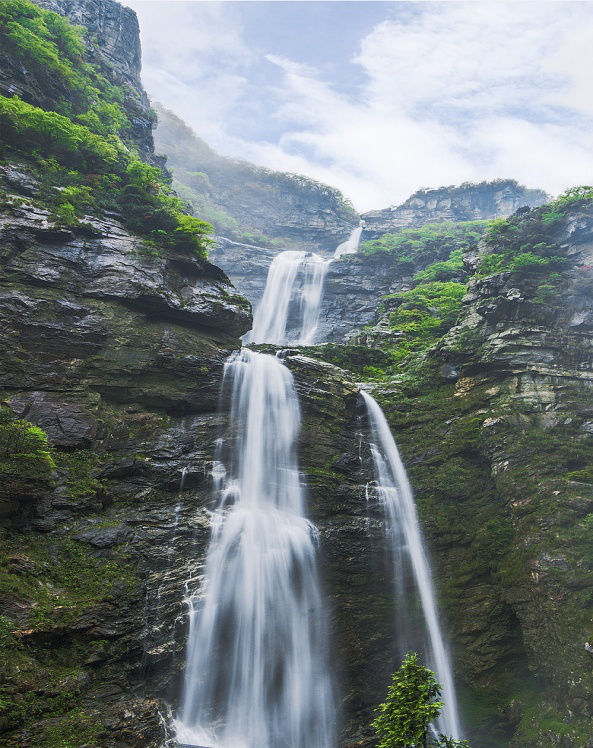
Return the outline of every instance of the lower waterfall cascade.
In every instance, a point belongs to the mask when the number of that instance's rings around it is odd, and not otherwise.
[[[444,706],[436,725],[438,732],[459,739],[461,733],[456,694],[451,665],[445,646],[438,615],[436,599],[427,555],[424,547],[412,490],[402,460],[384,414],[378,403],[362,389],[361,393],[366,407],[371,429],[371,450],[379,500],[385,515],[385,530],[390,544],[395,582],[396,611],[398,624],[396,633],[399,653],[402,659],[409,650],[422,650],[428,666],[437,673],[437,678],[443,687],[442,695]],[[409,594],[409,583],[413,580],[420,602],[424,625],[422,634],[425,642],[420,641],[414,628],[413,618],[407,598]]]
[[[295,452],[300,423],[300,409],[290,371],[277,357],[244,349],[232,356],[225,366],[223,393],[231,396],[230,439],[221,443],[221,453],[214,466],[219,486],[219,501],[206,560],[203,587],[189,597],[190,623],[183,697],[176,732],[180,743],[231,748],[334,748],[336,712],[329,667],[326,617],[317,576],[316,529],[304,515],[304,495]]]

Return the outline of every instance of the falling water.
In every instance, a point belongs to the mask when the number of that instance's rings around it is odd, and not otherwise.
[[[454,682],[450,662],[444,644],[438,618],[435,596],[428,560],[423,544],[413,494],[400,455],[384,415],[379,405],[368,393],[361,391],[368,413],[373,440],[371,448],[379,498],[387,518],[386,530],[391,541],[395,577],[397,606],[399,610],[398,643],[402,656],[409,650],[418,648],[418,640],[413,631],[414,612],[409,600],[409,592],[406,588],[406,568],[411,566],[411,575],[419,595],[427,640],[426,654],[429,666],[437,672],[437,677],[443,686],[442,697],[445,705],[437,723],[437,731],[458,739],[460,735],[460,726]]]
[[[286,251],[277,255],[270,266],[263,297],[255,312],[253,328],[244,338],[245,343],[298,344],[308,345],[314,342],[318,324],[324,279],[330,262],[315,254],[301,251]],[[289,316],[294,320],[294,332],[287,331]]]
[[[275,357],[242,349],[226,362],[223,389],[231,398],[231,432],[221,448],[221,459],[226,462],[226,474],[220,469],[219,503],[207,556],[203,587],[189,598],[190,624],[183,702],[177,726],[177,738],[181,743],[232,748],[331,748],[335,745],[334,706],[327,657],[327,637],[324,612],[317,577],[316,530],[304,515],[304,498],[294,449],[300,426],[300,413],[291,372]]]
[[[334,259],[338,259],[343,255],[355,253],[359,246],[363,229],[362,224],[359,227],[355,228],[348,239],[340,244],[336,249],[334,255]]]

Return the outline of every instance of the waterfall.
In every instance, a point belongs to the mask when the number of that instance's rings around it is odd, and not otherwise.
[[[330,262],[315,254],[302,251],[285,251],[276,256],[270,266],[263,296],[255,312],[253,328],[244,338],[244,343],[298,344],[305,345],[314,344],[318,322],[324,279]],[[293,321],[294,332],[287,331],[289,316]]]
[[[348,239],[337,247],[334,254],[334,259],[338,259],[343,255],[355,253],[359,246],[363,229],[362,223],[359,227],[355,228]]]
[[[182,705],[177,725],[177,740],[184,744],[241,748],[335,748],[335,708],[327,660],[328,638],[317,573],[316,530],[304,515],[304,494],[299,474],[295,448],[300,426],[300,411],[291,373],[277,357],[242,349],[226,361],[222,395],[230,397],[230,434],[221,442],[216,462],[219,499],[206,561],[203,586],[189,598],[190,626]]]
[[[455,688],[450,661],[444,643],[438,618],[437,608],[428,559],[423,543],[412,490],[396,445],[385,417],[379,405],[368,393],[361,391],[367,409],[372,435],[371,449],[379,499],[386,517],[386,532],[391,543],[395,579],[398,622],[397,633],[401,657],[409,650],[421,648],[414,619],[414,607],[410,600],[411,596],[410,583],[416,588],[420,601],[421,611],[424,622],[425,654],[428,666],[436,671],[438,680],[443,686],[442,697],[445,705],[437,722],[437,730],[442,733],[460,739],[460,726]]]

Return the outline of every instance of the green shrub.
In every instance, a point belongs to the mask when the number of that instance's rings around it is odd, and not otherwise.
[[[0,405],[0,474],[5,476],[23,475],[27,477],[40,479],[49,478],[55,466],[50,451],[47,435],[42,429],[25,420],[19,418],[8,408]]]
[[[52,156],[61,164],[74,166],[101,171],[111,171],[125,158],[122,144],[115,139],[107,139],[91,132],[88,127],[76,124],[66,117],[54,112],[48,112],[26,103],[16,96],[9,98],[0,95],[0,129],[2,140],[21,152],[41,151],[45,157]]]
[[[435,224],[428,224],[418,229],[403,229],[396,233],[385,234],[377,239],[362,242],[359,250],[362,254],[369,255],[379,251],[388,251],[399,266],[402,273],[411,273],[434,262],[449,262],[453,251],[467,249],[476,243],[484,233],[490,221],[469,221],[467,222],[446,222]],[[459,261],[459,256],[453,259],[454,264]],[[454,269],[460,269],[462,265]]]
[[[40,8],[29,0],[5,0],[0,6],[0,46],[21,62],[38,81],[41,89],[52,102],[52,108],[58,113],[73,119],[97,134],[105,136],[126,130],[130,124],[120,105],[123,100],[123,91],[110,83],[96,67],[85,61],[86,51],[84,41],[88,33],[86,29],[73,25],[70,21],[56,13]]]

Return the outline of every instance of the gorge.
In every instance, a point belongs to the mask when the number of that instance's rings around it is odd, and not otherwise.
[[[228,674],[215,653],[224,647],[241,661],[266,644],[265,668],[284,673],[286,689],[303,696],[298,718],[285,690],[255,689],[260,706],[250,712],[250,742],[273,742],[286,722],[297,737],[307,714],[320,745],[373,746],[373,714],[403,656],[394,632],[394,553],[379,493],[394,490],[376,475],[370,443],[377,444],[359,395],[361,387],[377,401],[396,440],[414,493],[463,723],[460,732],[474,748],[590,748],[593,686],[592,428],[593,198],[590,188],[576,189],[554,200],[509,181],[418,192],[401,206],[360,216],[336,190],[311,180],[229,161],[193,141],[184,125],[163,112],[155,134],[182,197],[192,203],[197,219],[222,211],[208,262],[199,227],[167,195],[152,141],[153,115],[140,81],[140,53],[136,15],[113,0],[7,0],[0,9],[0,341],[0,464],[1,471],[0,646],[0,743],[13,748],[170,748],[178,736],[193,743],[215,693]],[[284,250],[293,253],[277,284],[298,283],[292,304],[285,295],[287,324],[276,314],[241,354],[241,339],[252,327],[272,264]],[[261,586],[258,606],[239,608],[233,594],[271,575],[289,610],[307,602],[308,626],[294,627],[268,613],[272,602]],[[15,29],[20,24],[43,31],[44,45],[75,45],[67,73],[47,55],[41,64]],[[216,588],[224,565],[235,569],[220,608],[198,617],[204,574]],[[244,539],[253,533],[264,550],[289,517],[288,545],[269,558],[262,552],[243,561]],[[39,133],[40,111],[78,139],[74,152]],[[235,682],[218,714],[243,715],[246,683]],[[103,106],[102,125],[89,116],[84,92],[91,85]],[[332,258],[358,227],[363,229],[358,252]],[[44,9],[91,29],[79,39]],[[245,647],[231,647],[239,618],[250,625]],[[445,668],[438,671],[449,707],[455,705]],[[283,436],[268,444],[259,418]],[[208,670],[212,680],[191,686],[199,670]],[[267,410],[274,397],[282,406],[282,419]],[[192,650],[193,632],[211,643]],[[457,734],[452,716],[444,729]],[[240,189],[247,173],[253,188]]]

